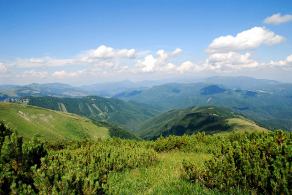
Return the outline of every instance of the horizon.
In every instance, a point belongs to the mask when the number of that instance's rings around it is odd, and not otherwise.
[[[154,86],[158,86],[167,84],[178,83],[182,84],[187,83],[185,84],[194,83],[204,83],[206,80],[216,78],[245,79],[249,79],[253,80],[253,79],[261,81],[271,81],[276,82],[282,84],[292,84],[292,82],[285,82],[277,80],[261,78],[252,77],[248,76],[208,76],[210,77],[195,78],[197,79],[189,80],[175,80],[177,79],[171,80],[139,80],[137,81],[128,79],[115,81],[108,81],[96,82],[85,84],[79,84],[81,85],[62,82],[35,82],[19,84],[11,84],[13,83],[4,84],[0,83],[0,86],[26,86],[35,84],[40,85],[53,84],[68,85],[74,87],[79,87],[95,85],[112,84],[118,84],[122,83],[127,82],[134,84],[139,84],[143,83],[146,84],[147,82],[150,87]]]
[[[292,2],[287,0],[279,1],[268,0],[264,4],[259,0],[251,2],[235,2],[230,0],[220,1],[187,1],[182,2],[175,0],[170,2],[165,0],[153,1],[141,1],[137,2],[132,0],[114,1],[76,1],[72,2],[55,0],[48,2],[40,2],[32,0],[26,2],[10,1],[0,1],[0,40],[1,44],[0,53],[0,84],[11,84],[16,85],[34,83],[63,83],[73,85],[87,85],[97,83],[108,83],[129,80],[134,82],[149,81],[161,81],[168,80],[173,82],[187,80],[194,80],[216,76],[242,76],[279,81],[291,84],[292,64]]]

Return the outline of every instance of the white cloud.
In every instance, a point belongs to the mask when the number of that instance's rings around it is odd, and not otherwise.
[[[172,56],[174,56],[174,57],[182,53],[182,49],[181,48],[176,48],[172,53],[171,52]]]
[[[277,61],[271,61],[269,65],[275,67],[287,67],[292,68],[292,54],[288,56],[287,55],[286,59]]]
[[[255,60],[251,59],[251,54],[249,53],[242,54],[235,52],[227,52],[225,53],[216,53],[209,55],[208,60],[207,58],[207,63],[210,69],[217,70],[224,70],[222,71],[230,70],[246,68],[253,68],[258,66],[259,64]]]
[[[235,36],[230,35],[217,37],[212,41],[207,50],[210,53],[236,51],[251,49],[257,48],[258,47],[262,45],[272,45],[280,43],[285,39],[282,36],[278,35],[271,31],[263,27],[254,27],[252,28],[239,33]]]
[[[11,64],[24,68],[49,67],[65,66],[70,65],[77,65],[84,64],[97,63],[104,60],[118,59],[123,59],[125,58],[132,59],[136,57],[136,50],[134,49],[114,49],[114,48],[103,45],[102,45],[95,49],[88,50],[70,58],[65,59],[61,58],[43,57],[22,59],[17,59],[13,62],[11,62]]]
[[[102,45],[98,47],[99,48],[89,50],[82,53],[79,57],[81,61],[90,62],[91,62],[98,59],[113,58],[135,58],[136,56],[136,50],[134,49],[115,49],[111,47],[103,45]]]
[[[57,78],[62,79],[70,77],[77,77],[81,75],[84,71],[82,70],[70,72],[63,70],[59,71],[55,71],[52,75],[52,76]]]
[[[155,68],[157,60],[151,55],[147,55],[144,59],[143,61],[138,61],[139,65],[142,69],[143,72],[153,72]]]
[[[3,74],[7,72],[8,70],[5,64],[1,63],[0,64],[0,74]]]
[[[151,54],[145,56],[143,60],[138,60],[137,65],[137,67],[141,69],[143,73],[144,72],[164,71],[168,72],[175,69],[176,65],[170,62],[171,59],[176,57],[183,52],[182,51],[180,48],[178,48],[173,51],[169,52],[165,52],[167,51],[161,49],[156,52],[156,57],[155,57]]]
[[[207,50],[208,57],[201,62],[195,62],[185,58],[183,62],[178,56],[182,53],[182,49],[177,48],[172,51],[166,51],[162,49],[155,52],[147,51],[137,51],[134,49],[116,49],[103,45],[91,50],[88,50],[70,58],[59,58],[45,57],[21,59],[17,59],[4,64],[0,62],[0,73],[7,73],[7,67],[13,67],[9,73],[23,79],[28,81],[40,79],[51,81],[57,80],[76,81],[91,80],[99,78],[126,78],[132,76],[138,77],[147,75],[151,76],[152,74],[142,74],[145,73],[152,73],[155,75],[172,75],[190,73],[195,73],[224,72],[235,72],[239,70],[261,67],[263,68],[280,67],[292,67],[292,55],[288,56],[285,60],[273,61],[266,63],[258,62],[253,59],[249,50],[264,45],[270,45],[282,42],[284,37],[282,37],[262,27],[255,27],[242,32],[234,36],[230,35],[218,37],[212,41]],[[83,69],[75,71],[78,67]],[[34,70],[29,69],[34,68]]]
[[[268,24],[272,24],[274,25],[290,22],[292,21],[292,15],[289,14],[285,15],[281,15],[281,13],[276,13],[278,14],[273,14],[272,16],[268,17],[264,20],[264,23]]]
[[[60,59],[49,57],[40,57],[42,58],[37,58],[21,59],[17,59],[14,64],[19,67],[28,68],[45,67],[53,67],[69,65],[74,64],[74,59]]]
[[[190,61],[186,61],[182,63],[181,64],[178,68],[177,67],[178,72],[182,74],[190,71],[194,70],[194,64]]]
[[[17,76],[19,77],[32,79],[30,78],[37,78],[41,79],[46,78],[49,76],[49,73],[45,71],[44,71],[28,70],[26,71],[25,71],[22,73]]]

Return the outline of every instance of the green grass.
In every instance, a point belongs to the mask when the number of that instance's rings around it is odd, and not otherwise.
[[[112,173],[110,176],[108,186],[109,184],[109,192],[112,194],[179,194],[217,194],[213,191],[205,188],[197,184],[193,184],[183,179],[181,172],[182,172],[182,160],[191,160],[196,162],[202,165],[204,161],[211,158],[211,154],[198,153],[175,151],[164,153],[158,153],[159,161],[158,163],[149,167],[144,167],[126,171],[121,173]]]
[[[20,135],[27,139],[37,135],[42,139],[49,142],[56,142],[64,140],[81,140],[85,138],[90,139],[96,140],[99,138],[105,138],[109,137],[108,128],[103,126],[98,126],[92,123],[89,119],[81,117],[77,115],[45,109],[37,107],[20,104],[12,103],[0,103],[0,120],[2,120],[10,127],[15,130]]]
[[[175,135],[192,134],[199,131],[203,131],[207,133],[214,133],[232,131],[266,131],[266,129],[259,126],[253,121],[246,118],[239,114],[233,112],[229,109],[211,106],[204,107],[193,107],[181,109],[177,109],[166,112],[145,122],[141,127],[141,130],[136,133],[146,139],[154,139],[160,136],[160,135],[164,136]]]
[[[266,131],[268,130],[258,125],[253,121],[249,120],[245,118],[229,118],[231,119],[227,119],[227,124],[231,126],[233,131],[238,131],[255,132],[255,131],[262,132]]]
[[[157,109],[150,106],[139,103],[131,102],[126,102],[121,100],[110,98],[106,98],[95,96],[87,96],[89,97],[75,98],[68,98],[46,97],[30,97],[29,104],[32,105],[49,109],[66,112],[72,113],[92,119],[92,120],[105,122],[119,126],[125,129],[137,130],[140,124],[146,120],[149,119],[159,113]]]

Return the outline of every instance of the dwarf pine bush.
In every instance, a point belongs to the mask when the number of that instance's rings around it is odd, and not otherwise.
[[[236,141],[226,141],[222,144],[221,149],[216,152],[211,160],[206,162],[204,168],[200,168],[193,163],[185,161],[183,164],[185,174],[190,181],[202,183],[209,188],[215,188],[224,191],[234,190],[240,188],[244,190],[267,194],[287,194],[291,193],[292,179],[292,169],[291,165],[292,161],[292,134],[287,132],[277,131],[278,132],[268,133],[245,134],[241,135],[241,139],[236,139]]]
[[[34,174],[32,170],[33,167],[39,167],[41,158],[47,155],[47,151],[45,150],[44,145],[34,138],[31,142],[24,143],[22,137],[19,137],[14,133],[7,127],[2,123],[0,125],[1,145],[0,152],[0,194],[30,194],[38,192],[38,190],[34,184]]]

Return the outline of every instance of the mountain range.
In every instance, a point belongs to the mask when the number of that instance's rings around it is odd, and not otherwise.
[[[256,121],[267,128],[272,129],[283,129],[292,130],[292,110],[290,109],[292,105],[292,85],[266,80],[261,80],[245,78],[234,79],[228,78],[214,78],[208,81],[196,83],[172,83],[156,86],[147,89],[136,91],[138,90],[124,92],[116,95],[115,97],[126,101],[142,102],[146,104],[158,107],[163,111],[174,109],[184,108],[192,106],[212,106],[225,107],[230,109]],[[248,85],[244,84],[245,80],[253,84]]]
[[[182,109],[190,107],[210,106],[223,107],[227,108],[231,110],[255,121],[260,125],[269,129],[279,129],[292,130],[292,110],[290,109],[292,105],[292,84],[279,82],[270,80],[258,79],[247,77],[211,77],[194,82],[166,83],[155,81],[134,82],[128,81],[98,84],[76,87],[65,84],[54,83],[50,84],[33,84],[21,86],[11,85],[4,85],[0,86],[0,101],[6,101],[12,98],[20,99],[25,98],[29,99],[29,104],[50,109],[73,113],[87,117],[96,121],[108,122],[126,129],[135,130],[140,130],[142,125],[147,121],[159,114],[175,109]]]

